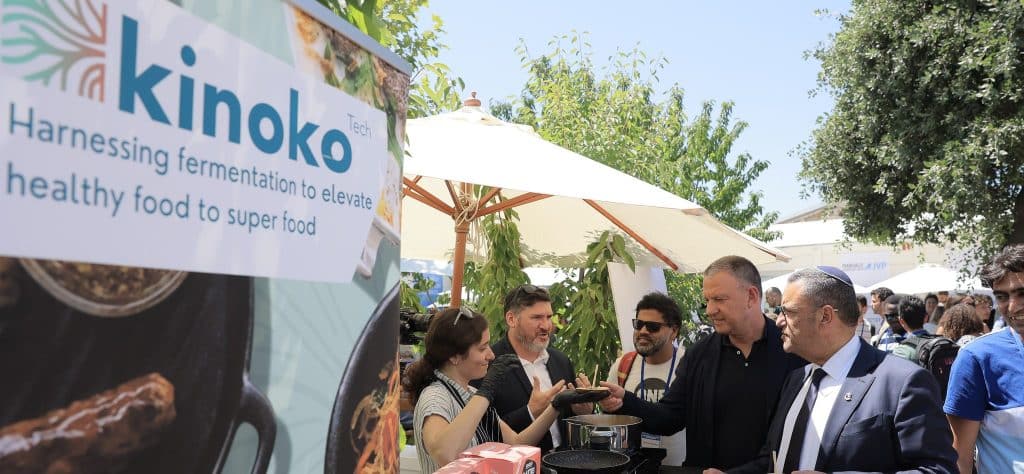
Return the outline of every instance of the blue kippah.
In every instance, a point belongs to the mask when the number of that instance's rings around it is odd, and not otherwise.
[[[853,283],[849,276],[843,271],[837,267],[829,266],[817,266],[816,269],[838,280],[843,283],[852,288],[854,287]]]

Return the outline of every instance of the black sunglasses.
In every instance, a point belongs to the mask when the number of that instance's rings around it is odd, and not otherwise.
[[[662,327],[666,326],[666,324],[658,322],[650,321],[646,321],[638,319],[632,319],[632,325],[635,330],[639,330],[642,328],[646,327],[648,332],[654,333],[660,331]]]
[[[467,319],[473,319],[475,316],[473,312],[465,307],[459,307],[458,312],[454,320],[453,325],[454,327],[458,323],[460,318],[464,317]]]

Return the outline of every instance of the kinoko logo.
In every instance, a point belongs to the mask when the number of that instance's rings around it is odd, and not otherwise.
[[[106,53],[108,34],[107,20],[108,12],[107,5],[91,0],[2,0],[2,20],[0,24],[0,62],[3,68],[11,70],[28,82],[36,82],[84,97],[103,102],[106,71]]]
[[[294,88],[281,88],[281,94],[272,94],[278,104],[287,101],[287,110],[281,111],[269,102],[248,103],[233,90],[207,82],[199,86],[197,79],[183,72],[174,80],[172,67],[187,71],[201,61],[193,46],[184,43],[174,66],[155,62],[143,63],[141,58],[148,56],[140,53],[138,21],[123,15],[122,24],[118,101],[118,108],[124,112],[148,118],[152,121],[186,130],[201,130],[204,135],[215,138],[226,138],[229,143],[241,144],[244,129],[248,139],[259,151],[269,155],[275,155],[287,146],[288,159],[296,162],[301,155],[303,163],[318,168],[321,162],[329,170],[335,173],[344,173],[350,169],[353,157],[351,144],[346,134],[338,129],[324,127],[323,133],[318,133],[320,125],[300,119],[300,92]],[[159,86],[164,92],[177,86],[177,100],[169,100],[167,94],[158,97],[156,91]],[[319,161],[310,144],[319,145]],[[228,74],[235,75],[239,71],[231,70]]]

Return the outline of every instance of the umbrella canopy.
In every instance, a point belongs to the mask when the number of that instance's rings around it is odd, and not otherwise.
[[[485,246],[465,247],[471,221],[514,206],[518,214],[524,263],[533,266],[580,266],[586,259],[586,246],[608,230],[622,234],[638,264],[662,267],[684,272],[702,271],[711,261],[728,254],[742,255],[756,264],[789,259],[786,255],[721,223],[699,205],[544,140],[529,127],[506,123],[482,111],[474,98],[458,111],[407,121],[408,147],[403,173],[402,258],[453,259],[453,305],[458,304],[464,258],[486,259]],[[488,186],[490,191],[475,199],[471,185]],[[454,223],[456,235],[441,229],[451,229]]]
[[[915,294],[942,291],[957,291],[961,292],[980,291],[987,292],[991,291],[984,288],[979,278],[975,277],[968,279],[963,279],[962,274],[940,265],[932,264],[922,264],[913,269],[872,285],[870,288],[887,287],[897,293]]]

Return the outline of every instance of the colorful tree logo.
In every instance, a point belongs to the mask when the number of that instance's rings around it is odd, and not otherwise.
[[[40,82],[47,86],[57,83],[62,91],[69,91],[69,83],[78,95],[103,102],[106,67],[107,20],[108,16],[107,5],[89,0],[2,0],[2,21],[0,25],[0,59],[5,67],[11,67],[28,82]]]

